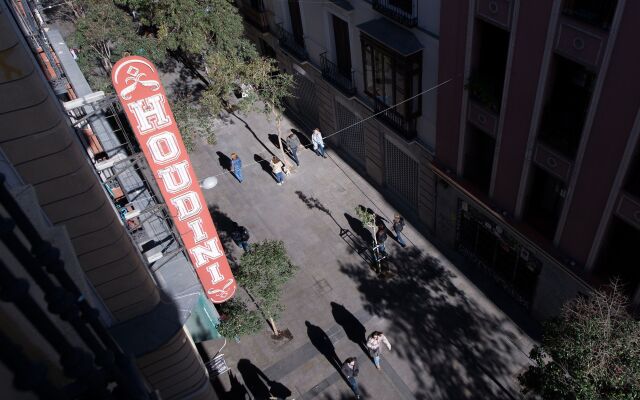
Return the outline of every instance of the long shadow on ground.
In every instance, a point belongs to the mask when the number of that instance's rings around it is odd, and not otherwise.
[[[436,259],[415,248],[410,248],[396,254],[391,261],[395,275],[394,279],[382,281],[373,275],[361,264],[340,264],[341,271],[356,281],[365,303],[365,309],[372,314],[390,320],[392,324],[387,333],[396,353],[409,362],[417,385],[416,398],[443,399],[469,399],[473,398],[510,399],[519,398],[514,377],[525,357],[512,343],[517,337],[505,328],[509,321],[505,318],[489,314],[452,283],[455,276]]]
[[[235,244],[232,238],[232,233],[238,228],[239,224],[233,220],[225,213],[220,210],[219,206],[215,205],[210,205],[209,211],[215,225],[222,245],[228,258],[233,262],[237,261],[233,256],[233,247],[239,244]]]
[[[259,368],[246,359],[241,359],[238,363],[237,367],[247,387],[255,399],[268,399],[273,396],[279,398],[284,398],[291,396],[292,392],[287,387],[281,383],[270,380]]]

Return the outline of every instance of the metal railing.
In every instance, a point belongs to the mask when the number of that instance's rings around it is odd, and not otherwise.
[[[374,109],[375,113],[383,112],[376,117],[379,119],[402,136],[405,140],[410,141],[415,139],[417,134],[416,127],[416,119],[414,118],[409,119],[402,115],[393,108],[390,107],[379,99],[374,99]]]
[[[241,3],[240,10],[247,20],[251,24],[262,32],[269,32],[269,23],[268,18],[267,11],[262,0],[254,2],[249,1],[245,1]]]
[[[321,63],[321,68],[323,77],[347,95],[352,97],[356,92],[355,79],[354,70],[351,71],[350,75],[344,75],[339,69],[337,64],[329,60],[326,51],[320,55]]]
[[[372,0],[373,9],[390,18],[408,27],[413,27],[417,26],[418,19],[417,18],[417,6],[413,0]],[[410,13],[407,9],[408,4],[410,4]]]
[[[304,44],[300,44],[292,33],[283,28],[282,24],[277,24],[277,34],[280,44],[281,48],[295,56],[299,61],[307,61],[309,57],[306,49]]]

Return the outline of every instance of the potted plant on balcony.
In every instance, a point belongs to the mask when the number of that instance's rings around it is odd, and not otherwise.
[[[470,96],[494,113],[499,113],[501,98],[499,91],[499,85],[495,83],[495,80],[488,76],[488,75],[476,72],[471,74],[465,87],[469,92]]]

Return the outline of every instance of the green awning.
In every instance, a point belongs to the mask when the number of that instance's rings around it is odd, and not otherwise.
[[[185,324],[191,334],[192,338],[196,343],[209,340],[222,338],[221,337],[217,330],[217,326],[219,323],[219,316],[212,302],[205,297],[203,293],[201,293],[198,298],[190,316],[187,320]]]

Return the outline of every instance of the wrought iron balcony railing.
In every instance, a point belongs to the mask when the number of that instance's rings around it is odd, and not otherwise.
[[[418,19],[417,18],[417,6],[413,0],[373,0],[372,3],[373,9],[390,18],[408,27],[413,27],[417,26]]]
[[[321,68],[323,77],[332,84],[348,96],[352,96],[356,94],[355,78],[353,69],[349,75],[343,74],[338,67],[338,65],[327,58],[327,52],[320,54],[321,62]]]
[[[246,1],[241,3],[240,10],[245,17],[247,21],[259,30],[264,33],[269,31],[269,23],[267,11],[262,0],[257,1]]]
[[[411,141],[415,139],[417,135],[416,126],[416,118],[406,118],[395,110],[383,102],[375,98],[374,103],[374,110],[377,115],[378,112],[377,118],[393,129],[407,141]]]
[[[294,35],[290,32],[283,28],[282,24],[277,24],[277,34],[280,44],[281,48],[290,53],[300,61],[307,61],[309,57],[306,49],[303,43],[301,45]]]

